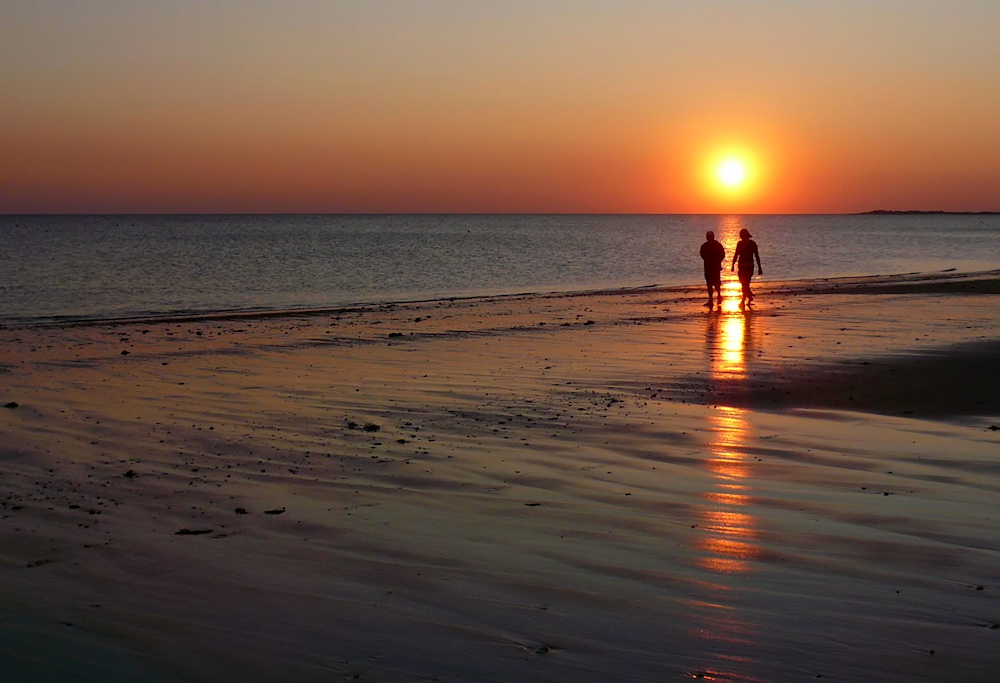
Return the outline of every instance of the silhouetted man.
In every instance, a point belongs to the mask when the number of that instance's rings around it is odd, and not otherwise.
[[[744,307],[747,303],[752,302],[754,298],[750,285],[754,268],[754,259],[756,259],[758,275],[762,275],[762,269],[757,244],[751,239],[751,235],[748,230],[742,229],[739,234],[740,238],[734,253],[731,271],[735,269],[738,263],[738,275],[742,288],[742,298],[739,306]]]
[[[713,309],[713,288],[717,294],[717,298],[721,306],[721,275],[722,265],[725,258],[725,249],[722,244],[715,239],[714,232],[708,231],[706,235],[706,242],[700,247],[700,255],[704,262],[704,271],[708,293],[708,301],[704,306]]]

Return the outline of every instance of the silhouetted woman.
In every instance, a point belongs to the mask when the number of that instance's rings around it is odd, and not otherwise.
[[[740,304],[741,308],[754,299],[750,285],[754,268],[754,259],[756,259],[758,275],[762,275],[762,269],[757,244],[751,239],[751,235],[748,230],[742,229],[739,234],[740,240],[737,245],[734,253],[731,270],[735,270],[738,263],[738,275],[742,288],[742,298]]]

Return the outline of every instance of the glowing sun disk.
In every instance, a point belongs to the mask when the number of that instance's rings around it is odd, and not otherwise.
[[[744,163],[735,159],[729,159],[722,162],[717,169],[717,176],[720,182],[727,187],[734,188],[739,186],[745,182],[747,175],[747,169]]]

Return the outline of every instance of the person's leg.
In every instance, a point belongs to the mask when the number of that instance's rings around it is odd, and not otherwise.
[[[745,272],[740,272],[739,277],[742,292],[741,305],[745,303],[750,296],[750,279],[751,275]]]
[[[713,272],[706,272],[705,275],[708,294],[708,301],[705,305],[711,309],[714,307],[713,294],[713,288],[718,294],[718,299],[721,304],[721,276]]]

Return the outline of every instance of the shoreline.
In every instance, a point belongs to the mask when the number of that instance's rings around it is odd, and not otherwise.
[[[245,320],[288,317],[333,315],[394,306],[411,306],[459,301],[501,302],[507,299],[556,297],[609,296],[646,292],[683,293],[704,290],[703,284],[664,285],[652,283],[608,288],[557,290],[530,290],[499,294],[475,294],[414,299],[357,302],[333,306],[278,309],[230,310],[187,313],[172,313],[117,317],[82,317],[66,316],[56,320],[0,323],[0,329],[52,329],[95,326]],[[950,270],[935,272],[916,272],[768,281],[758,279],[753,285],[763,290],[809,293],[907,294],[946,294],[950,293],[989,294],[1000,293],[1000,270],[966,272]]]

